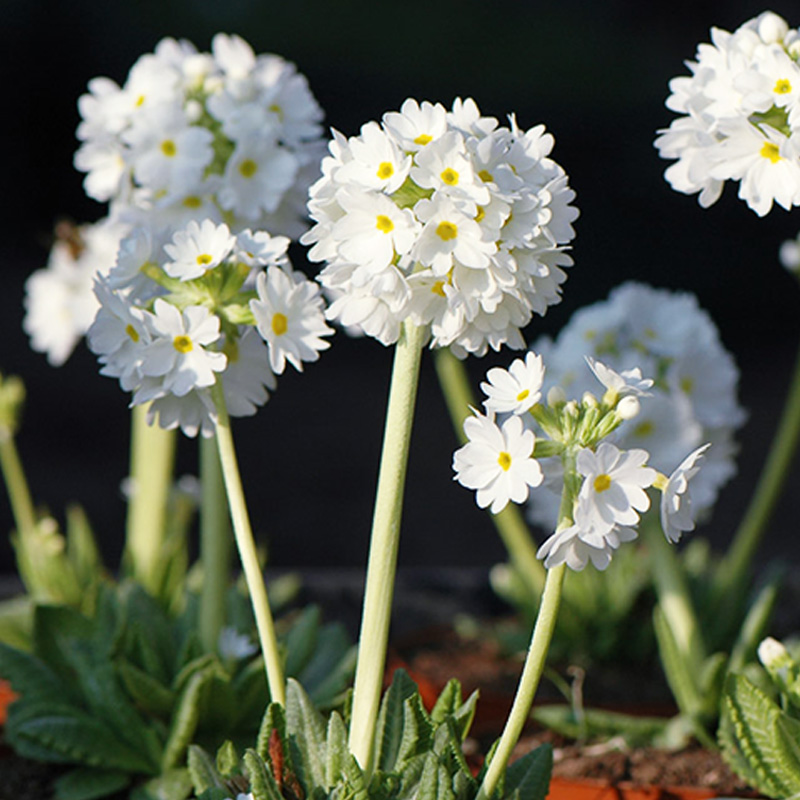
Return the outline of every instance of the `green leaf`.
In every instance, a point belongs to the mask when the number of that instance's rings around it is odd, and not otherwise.
[[[311,605],[304,609],[294,621],[286,635],[284,645],[287,653],[284,671],[286,676],[298,678],[310,660],[314,652],[320,625],[320,610],[317,606]]]
[[[356,759],[352,754],[348,754],[343,766],[343,770],[347,785],[350,791],[349,796],[354,800],[367,800],[370,796],[364,775]]]
[[[221,775],[228,776],[233,775],[239,764],[240,758],[232,741],[226,740],[218,749],[216,757],[216,769]]]
[[[723,739],[723,754],[734,769],[740,767],[743,760],[747,765],[747,779],[753,782],[759,790],[772,797],[788,797],[800,792],[800,724],[788,717],[759,689],[743,676],[730,675],[726,683],[726,712],[731,725]]]
[[[325,785],[326,743],[326,734],[325,725],[322,717],[297,681],[290,678],[287,682],[286,723],[290,738],[292,760],[299,780],[309,791],[311,787],[321,787]]]
[[[192,793],[192,783],[188,770],[184,768],[172,769],[161,775],[150,780],[136,789],[131,795],[131,800],[185,800]]]
[[[474,719],[479,695],[479,691],[475,690],[456,712],[453,719],[458,735],[462,742],[466,739]]]
[[[198,795],[211,788],[225,789],[225,784],[216,769],[215,760],[203,749],[196,745],[189,745],[187,761],[189,773],[194,790]]]
[[[462,695],[462,690],[460,682],[455,679],[450,679],[440,694],[430,714],[432,721],[436,724],[440,724],[447,716],[456,714],[463,704]]]
[[[323,708],[335,705],[339,697],[347,688],[354,672],[358,648],[352,645],[344,626],[337,624],[331,624],[323,627],[318,633],[313,653],[297,677],[317,707]]]
[[[250,788],[255,800],[284,800],[279,787],[271,771],[260,756],[253,750],[246,750],[244,757],[244,765],[250,781]]]
[[[506,772],[505,793],[518,792],[520,800],[545,800],[548,793],[553,761],[552,747],[548,744],[543,744],[519,759],[508,767]]]
[[[423,705],[420,695],[416,692],[406,699],[403,706],[403,721],[402,736],[398,750],[394,769],[401,769],[404,762],[431,749],[434,739],[434,733],[436,729]]]
[[[329,791],[339,780],[344,771],[345,763],[349,754],[347,729],[340,715],[335,711],[329,716],[326,741],[326,760],[325,771],[326,775],[325,786]]]
[[[653,613],[654,627],[658,643],[660,659],[667,680],[680,710],[689,717],[696,718],[702,706],[702,699],[690,665],[679,648],[667,621],[660,608],[656,607]]]
[[[63,682],[56,672],[35,656],[0,642],[0,673],[12,686],[16,692],[32,702],[43,702],[62,703],[77,700],[77,696],[70,686]]]
[[[67,556],[72,565],[79,583],[87,594],[81,606],[85,610],[91,614],[94,599],[93,595],[99,577],[103,572],[102,560],[88,519],[82,507],[74,504],[69,506],[66,511],[66,528]]]
[[[123,685],[135,704],[148,715],[158,717],[169,717],[176,702],[176,695],[156,678],[122,658],[116,660],[116,667]]]
[[[735,643],[731,651],[728,668],[732,672],[740,671],[748,663],[755,660],[758,646],[765,637],[774,612],[783,575],[779,573],[772,576],[770,580],[763,586],[752,603],[741,626]]]
[[[376,749],[375,762],[376,769],[386,772],[394,771],[400,746],[403,736],[405,711],[404,706],[406,700],[417,692],[417,687],[404,670],[398,669],[394,673],[391,685],[384,695],[379,711],[375,732],[375,745]]]
[[[54,784],[56,800],[94,800],[98,798],[105,798],[124,789],[130,784],[131,778],[129,774],[120,771],[81,767],[65,774],[57,779]]]

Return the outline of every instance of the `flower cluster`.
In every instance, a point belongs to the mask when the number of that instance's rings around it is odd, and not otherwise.
[[[800,102],[800,33],[775,13],[766,12],[747,22],[732,33],[716,28],[711,29],[711,43],[699,45],[695,62],[687,63],[693,75],[673,78],[666,106],[680,115],[656,140],[661,157],[678,160],[666,170],[665,177],[674,189],[687,194],[699,193],[699,203],[706,208],[719,198],[725,179],[739,181],[739,195],[760,217],[770,212],[774,201],[787,210],[800,203]]]
[[[181,227],[190,220],[208,218],[216,222],[226,221],[235,231],[249,226],[296,237],[303,230],[307,188],[316,177],[323,152],[321,112],[304,78],[293,65],[274,55],[257,55],[239,36],[215,35],[210,53],[200,53],[189,41],[166,38],[134,64],[122,86],[107,78],[94,78],[89,84],[89,92],[78,100],[82,119],[77,134],[82,143],[74,158],[76,167],[87,174],[84,183],[87,194],[98,201],[112,201],[112,216],[137,224]]]
[[[586,391],[581,401],[568,401],[562,388],[547,392],[547,405],[538,402],[545,384],[542,357],[529,352],[525,360],[515,360],[507,371],[496,367],[488,372],[484,385],[486,415],[474,410],[463,426],[469,441],[453,455],[454,478],[467,488],[476,490],[477,504],[498,514],[509,501],[526,502],[530,489],[543,485],[545,472],[538,460],[558,456],[561,502],[555,532],[539,548],[538,555],[548,568],[564,563],[574,570],[582,570],[590,560],[599,569],[605,569],[619,544],[635,539],[640,516],[651,507],[647,489],[652,486],[662,491],[661,519],[665,537],[677,542],[683,533],[694,529],[692,493],[688,484],[698,475],[700,464],[709,445],[702,445],[682,461],[669,478],[647,465],[651,454],[641,448],[621,449],[606,438],[628,420],[635,418],[653,383],[636,368],[620,373],[599,361],[588,359],[592,374],[606,389],[601,399]],[[511,414],[501,426],[494,420],[497,411]]]
[[[578,215],[564,170],[549,157],[554,141],[541,124],[523,132],[512,115],[509,127],[499,127],[496,119],[481,116],[474,100],[456,100],[449,112],[441,105],[407,99],[399,111],[386,113],[380,122],[365,123],[359,136],[346,138],[335,131],[329,154],[322,162],[323,177],[311,187],[310,212],[316,224],[300,241],[312,245],[310,259],[328,262],[318,278],[333,299],[328,317],[388,344],[397,340],[403,321],[430,327],[433,347],[451,346],[457,355],[486,353],[488,347],[525,347],[520,331],[535,313],[544,314],[548,306],[560,301],[560,286],[566,277],[562,267],[572,265],[564,247],[574,237],[572,223]]]
[[[734,435],[747,417],[737,398],[739,372],[730,353],[725,350],[714,323],[692,294],[655,288],[630,281],[612,291],[608,299],[578,310],[554,341],[543,336],[531,346],[548,360],[547,389],[560,386],[576,398],[593,389],[595,377],[585,364],[585,353],[621,373],[636,367],[655,379],[635,418],[622,423],[614,435],[614,444],[624,448],[645,448],[666,471],[676,469],[686,453],[704,442],[713,443],[702,472],[692,484],[696,512],[706,513],[713,507],[720,489],[736,472]],[[556,522],[561,480],[557,470],[552,480],[546,469],[545,487],[552,490],[539,492],[531,503],[531,518],[547,528]]]
[[[322,337],[334,332],[325,323],[323,302],[318,285],[293,270],[285,254],[289,239],[246,230],[234,236],[226,225],[206,220],[201,224],[192,222],[165,241],[146,229],[138,229],[121,243],[115,265],[105,277],[98,276],[95,291],[101,307],[87,334],[90,349],[99,356],[103,374],[118,378],[123,389],[133,393],[132,405],[150,403],[149,420],[157,417],[162,428],[180,427],[188,435],[211,435],[217,415],[210,388],[220,380],[230,415],[249,416],[268,399],[268,390],[275,389],[275,375],[284,372],[287,361],[300,371],[304,362],[315,361],[328,344]]]

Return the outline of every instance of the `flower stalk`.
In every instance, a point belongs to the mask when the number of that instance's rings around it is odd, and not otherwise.
[[[36,521],[34,506],[22,464],[15,443],[13,433],[7,429],[0,429],[0,466],[7,489],[16,527],[19,533],[23,537],[35,531]]]
[[[271,697],[272,701],[284,705],[286,700],[283,671],[274,623],[269,605],[267,592],[260,566],[243,490],[222,384],[219,378],[211,390],[218,417],[216,425],[216,439],[221,467],[235,539],[251,599]]]
[[[373,520],[355,678],[351,726],[349,736],[349,748],[366,774],[370,775],[372,767],[374,731],[378,713],[385,666],[395,577],[405,479],[423,343],[426,333],[425,328],[405,322],[397,343],[390,386],[382,454],[380,464]]]
[[[131,496],[127,515],[125,560],[131,576],[153,595],[158,596],[161,586],[164,535],[166,528],[166,511],[173,474],[175,451],[175,433],[147,423],[147,406],[134,406],[132,414],[131,455],[130,467],[131,483]]]

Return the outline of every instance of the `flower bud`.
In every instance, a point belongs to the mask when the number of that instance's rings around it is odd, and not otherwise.
[[[582,399],[582,403],[584,407],[589,408],[596,408],[599,404],[597,399],[592,393],[587,391],[583,394]]]
[[[791,657],[783,644],[779,641],[771,637],[767,637],[762,641],[758,647],[758,657],[764,667],[771,673],[790,666],[792,662]]]
[[[550,407],[556,407],[562,405],[566,402],[566,394],[562,387],[558,386],[554,386],[547,392],[547,402]]]
[[[773,12],[763,12],[758,18],[757,25],[758,36],[766,43],[771,44],[781,42],[788,32],[788,25],[786,21]]]
[[[637,416],[640,411],[640,403],[637,397],[631,395],[627,395],[622,397],[617,405],[616,410],[619,417],[623,420],[628,420]]]

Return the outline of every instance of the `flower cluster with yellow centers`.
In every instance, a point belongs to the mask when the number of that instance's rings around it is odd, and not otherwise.
[[[336,132],[322,165],[322,177],[311,187],[309,209],[315,224],[300,240],[311,246],[310,259],[327,262],[318,279],[332,298],[328,317],[388,344],[396,342],[403,321],[429,327],[432,347],[450,346],[457,355],[478,354],[506,345],[518,349],[525,346],[520,331],[532,318],[560,300],[560,288],[571,260],[565,249],[574,236],[572,223],[578,215],[564,170],[549,157],[555,140],[541,125],[524,131],[511,115],[508,128],[499,126],[497,119],[482,117],[474,100],[456,100],[449,112],[443,105],[407,99],[399,111],[386,113],[380,122],[365,123],[358,136],[347,138]]]
[[[542,357],[529,352],[525,360],[515,360],[507,370],[492,368],[484,384],[486,416],[474,410],[463,426],[468,442],[453,454],[454,479],[476,492],[476,503],[498,514],[509,502],[526,502],[531,489],[548,484],[560,493],[560,510],[554,523],[555,531],[540,547],[538,554],[548,568],[564,563],[574,570],[582,570],[590,560],[597,569],[605,569],[620,544],[635,539],[640,516],[651,507],[647,489],[652,486],[662,491],[661,518],[666,538],[676,542],[684,532],[694,529],[692,494],[688,483],[695,478],[709,444],[696,449],[668,478],[647,465],[651,454],[642,448],[621,449],[608,440],[624,422],[636,417],[652,383],[636,368],[619,373],[601,362],[588,358],[590,369],[606,390],[600,400],[587,391],[580,401],[567,401],[563,388],[549,390],[546,404],[538,402],[545,382]],[[552,457],[558,468],[545,470],[539,460]],[[495,411],[511,414],[501,425],[495,421]]]
[[[165,243],[142,229],[122,241],[116,266],[104,277],[98,277],[95,292],[101,308],[88,332],[89,347],[99,356],[102,374],[118,378],[123,389],[132,393],[132,405],[149,403],[149,418],[165,428],[179,427],[188,435],[212,435],[217,416],[210,387],[221,381],[228,410],[232,416],[252,415],[267,399],[276,382],[275,375],[283,372],[287,361],[299,370],[330,345],[321,337],[334,333],[324,319],[324,302],[318,285],[293,270],[285,254],[289,239],[247,230],[234,237],[225,224],[217,225],[206,219],[202,225],[192,222]]]
[[[800,128],[800,33],[775,13],[765,12],[745,23],[733,32],[711,28],[711,43],[699,45],[695,62],[688,62],[692,75],[673,78],[666,106],[681,115],[656,139],[661,157],[678,160],[665,171],[665,177],[675,190],[688,194],[699,193],[699,203],[706,208],[718,199],[726,180],[739,181],[739,195],[760,217],[769,212],[774,202],[787,209],[800,204],[800,150],[797,142]]]
[[[111,201],[112,216],[138,225],[183,227],[190,219],[225,220],[235,231],[252,226],[296,237],[305,229],[305,203],[308,187],[317,176],[323,151],[321,113],[305,79],[292,64],[275,55],[257,55],[241,37],[217,34],[212,41],[211,53],[202,53],[186,40],[163,39],[151,54],[143,55],[132,67],[122,87],[108,78],[94,78],[78,103],[82,119],[77,132],[81,145],[75,156],[75,166],[86,174],[84,185],[88,195],[99,201]]]
[[[747,417],[737,398],[739,371],[730,353],[725,349],[714,322],[692,294],[655,288],[636,282],[628,282],[614,289],[608,298],[578,310],[554,340],[542,336],[531,348],[546,359],[548,368],[544,391],[556,387],[578,397],[587,391],[595,393],[598,379],[607,393],[631,392],[618,386],[606,371],[625,376],[629,370],[638,369],[655,380],[647,388],[648,396],[640,398],[638,413],[615,430],[613,443],[624,449],[644,448],[667,471],[676,470],[688,452],[709,441],[715,445],[706,456],[704,468],[693,482],[695,514],[709,514],[723,485],[736,473],[734,436]],[[531,519],[548,528],[556,523],[560,501],[557,491],[541,491],[532,498],[530,506]]]

